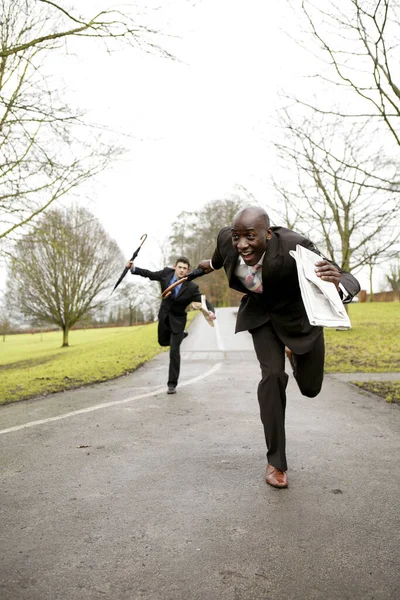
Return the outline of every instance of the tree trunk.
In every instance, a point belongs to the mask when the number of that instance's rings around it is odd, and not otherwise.
[[[370,272],[369,281],[370,287],[369,302],[373,302],[374,301],[373,292],[373,279],[372,277],[373,273],[373,268],[371,264],[370,267]]]
[[[69,345],[68,341],[69,327],[67,326],[63,326],[63,340],[62,347],[68,347]]]

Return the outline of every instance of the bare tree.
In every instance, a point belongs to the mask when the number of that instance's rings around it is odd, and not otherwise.
[[[68,334],[73,325],[105,301],[105,293],[112,290],[111,286],[120,270],[123,259],[122,255],[115,241],[111,239],[97,219],[85,209],[73,207],[67,210],[52,210],[43,216],[30,234],[26,234],[17,242],[10,269],[9,285],[13,291],[15,300],[25,315],[42,323],[56,324],[63,330],[63,346],[68,346]]]
[[[359,129],[342,128],[340,122],[333,125],[331,121],[327,124],[305,119],[298,125],[286,110],[282,115],[282,140],[275,143],[287,181],[276,181],[276,189],[283,202],[281,214],[288,225],[292,225],[322,245],[331,259],[336,260],[344,270],[359,269],[365,265],[375,264],[397,245],[400,235],[398,220],[400,208],[397,165],[375,149],[370,153],[368,143]]]
[[[127,282],[118,288],[117,296],[119,306],[123,309],[124,315],[128,315],[129,326],[132,326],[135,321],[136,323],[138,314],[144,318],[147,314],[152,314],[155,312],[153,307],[154,301],[152,292],[148,288],[145,282],[139,282],[135,277],[135,283]],[[160,301],[158,293],[156,301]]]
[[[340,89],[341,95],[338,108],[331,105],[330,94],[319,94],[318,103],[311,103],[309,99],[296,97],[302,104],[324,114],[333,114],[360,120],[376,120],[385,125],[396,144],[400,145],[399,123],[400,111],[400,85],[398,67],[398,61],[400,26],[400,2],[396,0],[339,0],[321,4],[311,0],[301,0],[301,11],[307,24],[307,30],[317,44],[310,46],[308,37],[302,44],[326,63],[327,69],[316,72],[315,77],[331,88]],[[321,102],[322,96],[326,102]]]
[[[398,251],[394,248],[390,248],[386,251],[382,251],[381,245],[378,237],[377,240],[372,240],[364,250],[364,265],[368,268],[369,280],[369,302],[374,302],[374,292],[373,277],[375,268],[379,266],[382,267],[386,264],[390,264],[390,261],[394,258],[392,257],[398,255]]]
[[[308,0],[297,3],[287,0],[293,11],[297,10],[296,31],[292,36],[305,50],[315,56],[317,65],[302,90],[286,94],[286,110],[281,113],[284,135],[276,145],[285,174],[274,178],[273,184],[282,202],[281,215],[288,225],[301,230],[323,245],[328,254],[346,269],[359,269],[364,266],[369,269],[371,289],[373,268],[389,260],[398,247],[399,235],[398,217],[400,213],[398,195],[400,183],[398,158],[400,103],[398,60],[398,42],[400,31],[400,0],[336,0],[324,3]],[[309,82],[318,82],[317,87]]]
[[[70,108],[63,98],[63,91],[48,66],[51,55],[67,55],[66,39],[74,37],[101,38],[106,45],[105,50],[109,51],[116,42],[123,41],[145,51],[155,51],[170,58],[170,53],[161,49],[156,42],[158,32],[138,23],[131,17],[118,10],[105,10],[87,19],[67,11],[60,3],[43,0],[0,0],[0,239],[12,239],[21,227],[30,223],[53,203],[104,169],[122,152],[106,134],[100,135],[81,129],[88,126],[80,112]]]
[[[0,333],[4,343],[6,340],[6,336],[10,333],[12,326],[13,316],[12,301],[11,296],[9,290],[1,295],[0,300]]]
[[[398,252],[394,262],[390,265],[390,269],[389,274],[386,275],[386,279],[392,290],[399,291],[400,289],[400,259]]]
[[[3,9],[7,6],[14,5],[18,12],[27,17],[32,13],[38,16],[41,20],[29,21],[30,25],[21,31],[17,39],[10,39],[8,44],[3,45],[0,51],[0,58],[6,58],[12,55],[23,53],[29,48],[42,48],[53,49],[55,45],[64,39],[73,37],[100,38],[105,41],[122,40],[128,44],[138,48],[150,51],[156,51],[165,56],[173,57],[167,50],[159,45],[157,40],[161,34],[161,31],[139,22],[138,15],[133,16],[127,12],[114,8],[102,10],[89,17],[74,13],[72,10],[68,10],[59,2],[48,0],[14,0],[10,2],[2,0]],[[3,15],[8,13],[3,10]]]

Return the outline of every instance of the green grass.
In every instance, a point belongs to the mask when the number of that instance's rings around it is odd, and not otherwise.
[[[388,402],[400,403],[400,381],[369,381],[365,382],[355,381],[351,381],[352,384],[355,385],[361,389],[367,391],[383,398]]]
[[[163,349],[157,345],[157,323],[134,327],[80,330],[70,331],[70,347],[61,348],[62,336],[61,332],[54,332],[8,336],[5,342],[0,342],[0,403],[6,403],[43,394],[81,386],[90,383],[103,381],[117,377],[131,371],[152,358]]]
[[[375,303],[361,303],[349,305],[349,313],[352,329],[345,331],[340,331],[325,329],[326,353],[326,359],[325,368],[326,372],[341,372],[345,373],[360,372],[400,372],[400,303],[396,302],[389,303],[377,302]]]
[[[69,331],[69,347],[61,348],[62,340],[62,331],[31,334],[22,334],[7,336],[5,342],[0,341],[0,404],[7,403],[78,387],[92,383],[109,380],[133,371],[159,353],[170,349],[159,347],[157,340],[157,322],[142,326],[79,330]],[[187,325],[198,315],[198,311],[189,311]]]

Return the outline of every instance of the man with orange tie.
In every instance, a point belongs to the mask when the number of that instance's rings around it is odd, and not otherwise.
[[[245,294],[242,298],[237,317],[236,332],[247,330],[251,333],[262,376],[258,386],[258,398],[267,448],[266,483],[277,488],[288,487],[286,452],[285,419],[287,375],[285,371],[285,349],[293,369],[293,373],[302,394],[309,397],[315,397],[321,389],[324,372],[324,343],[323,328],[311,325],[307,317],[300,291],[295,260],[289,253],[299,244],[319,254],[322,259],[315,264],[315,271],[322,280],[334,282],[343,302],[348,302],[361,290],[358,281],[349,273],[340,270],[338,266],[325,258],[309,239],[284,227],[271,227],[268,215],[261,207],[252,206],[239,211],[234,217],[231,226],[222,228],[218,234],[216,248],[211,260],[204,260],[199,265],[206,273],[224,267],[230,287]]]

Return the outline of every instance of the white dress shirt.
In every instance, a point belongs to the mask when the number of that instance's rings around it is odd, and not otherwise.
[[[246,283],[245,279],[249,272],[249,268],[242,257],[240,255],[234,272],[243,285],[245,287],[249,289]],[[254,277],[254,281],[262,285],[262,266],[265,254],[265,251],[256,264],[260,265],[260,269],[255,273]]]

